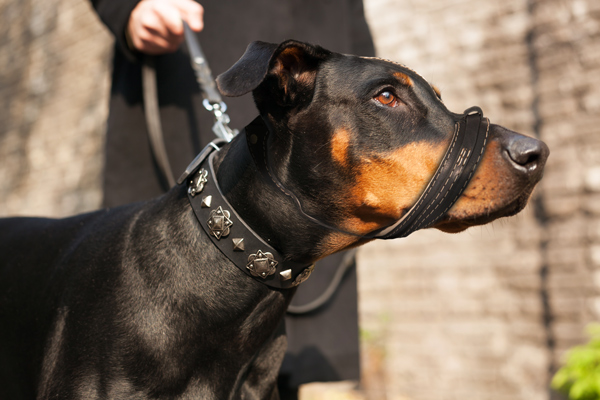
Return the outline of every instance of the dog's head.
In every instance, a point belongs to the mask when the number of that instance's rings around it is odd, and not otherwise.
[[[220,91],[227,96],[239,96],[252,91],[258,109],[274,134],[271,144],[272,159],[281,172],[280,179],[303,196],[313,213],[342,229],[360,234],[366,234],[389,225],[403,216],[415,202],[435,172],[448,147],[461,115],[450,112],[441,101],[440,93],[417,73],[402,65],[381,59],[338,54],[319,47],[294,41],[288,41],[278,45],[260,42],[252,43],[239,61],[217,79]],[[477,170],[463,194],[446,215],[435,227],[448,232],[458,232],[470,226],[487,223],[497,218],[516,214],[524,207],[536,183],[541,179],[544,165],[549,152],[544,143],[491,124],[487,147]]]

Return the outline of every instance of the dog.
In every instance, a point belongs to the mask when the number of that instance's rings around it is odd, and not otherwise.
[[[435,197],[448,197],[427,188],[450,153],[458,127],[468,117],[448,111],[438,90],[409,68],[386,60],[338,54],[310,44],[289,40],[278,45],[254,41],[239,61],[216,80],[223,95],[238,96],[252,91],[260,117],[229,144],[209,146],[178,184],[158,199],[61,219],[9,218],[0,221],[0,399],[278,399],[276,381],[287,343],[281,321],[297,285],[309,277],[313,262],[330,254],[364,244],[404,219],[418,202],[428,214],[435,208],[422,199],[425,190]],[[417,225],[454,233],[519,212],[525,205],[536,183],[540,180],[549,151],[544,143],[481,120],[485,146],[476,154],[477,164],[454,201],[434,222]],[[454,164],[464,169],[463,152]],[[234,230],[243,226],[243,235]]]

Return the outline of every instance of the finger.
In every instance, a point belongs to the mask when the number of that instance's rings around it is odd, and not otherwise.
[[[188,24],[192,30],[198,32],[203,29],[203,18],[204,10],[202,6],[198,3],[192,0],[171,0],[172,4],[177,7],[182,17]]]
[[[157,12],[155,6],[153,5],[149,7],[147,6],[141,8],[135,17],[132,15],[135,19],[134,21],[137,32],[144,39],[149,41],[149,34],[165,37],[169,35],[169,31],[162,18],[159,12]],[[155,2],[150,2],[146,4],[151,4]]]
[[[153,21],[153,16],[146,16],[142,22],[139,20],[131,20],[128,29],[133,46],[139,51],[150,54],[161,54],[175,51],[179,46],[183,40],[183,35],[173,35],[165,28],[164,24]]]
[[[173,36],[182,36],[183,34],[182,14],[177,6],[171,1],[155,1],[154,12],[158,17],[162,25],[160,30],[161,34],[165,30],[169,33],[163,34],[163,37]]]

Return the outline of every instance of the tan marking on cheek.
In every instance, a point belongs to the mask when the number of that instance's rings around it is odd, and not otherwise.
[[[432,88],[436,94],[439,99],[441,99],[441,93],[440,89],[436,86],[435,85],[431,85]]]
[[[414,84],[411,78],[407,75],[401,72],[394,72],[393,74],[400,82],[402,84],[406,86],[412,87]]]
[[[438,165],[446,150],[447,143],[434,144],[423,142],[412,143],[389,154],[363,160],[354,186],[351,191],[352,215],[346,222],[344,228],[353,232],[364,234],[388,225],[401,217],[405,211],[413,205],[437,169]]]
[[[331,143],[331,151],[333,159],[342,166],[347,167],[348,165],[348,150],[349,146],[350,136],[349,132],[344,128],[339,128],[334,134]]]

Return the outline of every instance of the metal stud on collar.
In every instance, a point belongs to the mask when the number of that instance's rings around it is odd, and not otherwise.
[[[233,247],[233,251],[240,252],[244,252],[245,250],[245,245],[244,238],[233,238],[232,241]]]
[[[210,208],[212,201],[212,197],[213,196],[209,195],[202,198],[201,207],[204,208]]]
[[[291,269],[287,269],[287,270],[280,272],[280,280],[282,281],[286,281],[291,279],[292,277],[292,271]]]

